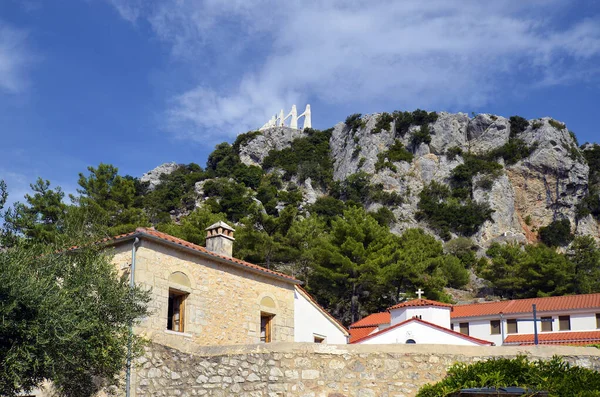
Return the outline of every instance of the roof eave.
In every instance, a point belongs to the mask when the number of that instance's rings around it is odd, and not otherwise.
[[[107,241],[107,245],[113,245],[119,242],[131,240],[137,237],[139,238],[143,238],[157,242],[204,258],[209,259],[232,266],[238,269],[246,271],[255,274],[285,282],[294,285],[299,285],[303,283],[299,280],[291,279],[247,266],[225,258],[200,251],[161,238],[153,235],[147,234],[141,231],[136,231],[135,233]]]

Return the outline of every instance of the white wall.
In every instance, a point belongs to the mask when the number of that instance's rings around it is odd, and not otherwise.
[[[394,325],[415,317],[419,317],[423,320],[449,329],[451,325],[450,314],[450,308],[442,307],[434,307],[430,306],[428,307],[411,307],[395,309],[390,311],[391,315],[391,325]]]
[[[295,289],[294,294],[294,342],[314,342],[314,335],[325,337],[325,343],[332,344],[346,344],[347,340],[344,334],[334,323],[299,292]]]
[[[411,322],[389,330],[379,335],[367,339],[357,344],[405,344],[407,339],[412,339],[418,344],[435,344],[458,345],[478,346],[478,344],[471,341],[416,321]]]
[[[452,319],[453,330],[459,333],[459,323],[464,322],[469,322],[469,335],[473,337],[490,341],[498,345],[502,345],[502,334],[498,335],[491,335],[490,320],[499,320],[500,316],[490,317],[485,318]],[[561,332],[559,329],[559,315],[570,315],[571,331],[586,331],[597,330],[595,312],[591,313],[581,313],[557,312],[555,313],[538,313],[538,318],[551,316],[553,319],[551,332]],[[533,334],[534,330],[533,321],[519,321],[517,325],[518,334]],[[506,315],[502,322],[502,328],[504,332],[504,338],[512,334],[507,334],[507,319],[528,319],[532,318],[532,314],[523,314],[515,316]],[[539,335],[547,332],[542,332],[542,325],[538,321],[537,327]]]

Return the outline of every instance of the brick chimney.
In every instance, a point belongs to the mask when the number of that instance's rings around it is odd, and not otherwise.
[[[206,248],[210,251],[214,253],[230,257],[232,257],[233,242],[235,241],[233,235],[235,230],[223,221],[219,221],[205,229],[207,231],[206,242]]]

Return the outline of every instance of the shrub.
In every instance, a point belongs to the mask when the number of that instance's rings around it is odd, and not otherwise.
[[[400,140],[396,140],[390,147],[387,151],[378,154],[378,159],[375,165],[376,171],[378,172],[384,168],[388,168],[395,172],[397,171],[396,167],[391,163],[401,161],[412,162],[414,155],[407,150],[406,150],[404,146]]]
[[[493,161],[483,158],[468,154],[469,155],[464,155],[464,163],[454,168],[451,173],[451,178],[450,182],[453,189],[453,195],[458,198],[465,199],[472,197],[473,185],[473,177],[478,174],[490,175],[489,176],[491,180],[497,177],[502,169],[501,165]]]
[[[433,112],[428,112],[418,109],[412,112],[393,111],[393,116],[395,123],[395,132],[402,136],[404,136],[408,131],[411,125],[416,125],[420,126],[435,122],[438,117],[437,113]]]
[[[365,157],[361,157],[359,160],[358,164],[358,168],[362,168],[366,162],[366,158]]]
[[[572,139],[575,144],[575,145],[579,147],[579,143],[576,135],[573,131],[569,130],[569,133]]]
[[[433,181],[429,185],[425,186],[419,195],[420,199],[418,206],[417,219],[426,221],[430,227],[436,230],[444,240],[449,240],[451,232],[464,236],[471,236],[476,233],[484,222],[488,220],[492,220],[491,215],[494,211],[485,203],[478,203],[470,199],[470,197],[460,201],[452,197],[452,193],[449,187]]]
[[[532,122],[532,129],[535,130],[536,130],[542,127],[543,125],[544,124],[540,121],[537,120]]]
[[[239,154],[240,147],[247,145],[248,143],[258,136],[262,135],[262,132],[258,131],[251,131],[246,133],[238,135],[232,146],[233,151],[237,154]]]
[[[400,205],[403,201],[402,197],[397,192],[386,192],[381,184],[371,185],[371,175],[363,171],[359,172],[351,175],[343,182],[336,182],[331,189],[331,194],[334,198],[342,200],[346,202],[350,202],[366,204],[377,202],[387,205]]]
[[[569,219],[563,219],[554,221],[547,226],[540,228],[540,232],[539,235],[542,242],[548,246],[552,247],[559,246],[565,246],[569,244],[574,238],[574,236],[571,232],[571,225]]]
[[[511,116],[509,120],[511,129],[510,132],[510,137],[515,137],[519,135],[521,133],[526,130],[526,129],[529,125],[528,121],[522,117],[518,116]]]
[[[359,113],[355,113],[347,117],[345,121],[345,125],[348,127],[349,131],[355,131],[363,127],[364,127],[364,121],[360,118],[363,116]]]
[[[446,151],[446,155],[449,160],[456,160],[454,159],[458,156],[462,156],[463,154],[463,150],[458,146],[454,146],[447,149],[449,150]]]
[[[522,159],[529,157],[537,147],[537,144],[529,146],[522,139],[516,138],[510,138],[508,142],[504,145],[496,149],[489,153],[487,157],[491,159],[498,157],[502,157],[507,165],[511,165],[516,163]]]
[[[521,355],[513,359],[503,358],[496,358],[471,364],[457,363],[452,366],[443,380],[434,385],[426,385],[419,390],[417,397],[438,397],[451,396],[465,388],[493,387],[494,388],[518,386],[526,389],[549,392],[551,396],[568,396],[579,397],[600,395],[600,373],[593,370],[570,365],[557,356],[548,361],[529,361],[526,356]]]
[[[566,127],[566,125],[553,119],[550,119],[549,122],[550,125],[556,129],[563,131]]]
[[[384,130],[389,131],[391,130],[390,125],[393,121],[394,119],[392,115],[389,113],[385,112],[380,115],[379,116],[376,124],[373,130],[372,131],[373,134],[379,133]]]
[[[375,212],[369,212],[369,216],[370,215],[382,226],[389,227],[392,223],[396,222],[396,218],[393,213],[389,208],[385,207],[381,207]]]
[[[413,147],[413,149],[416,149],[421,143],[430,144],[432,139],[430,133],[429,127],[425,124],[426,125],[422,125],[420,129],[415,131],[412,136],[411,141],[411,143]]]
[[[285,148],[279,151],[275,150],[271,150],[263,162],[263,168],[268,169],[276,167],[283,169],[284,173],[284,179],[289,180],[295,174],[301,182],[310,177],[313,182],[325,187],[329,186],[333,178],[333,164],[330,154],[329,140],[331,136],[332,130],[320,131],[306,128],[305,132],[308,136],[295,139],[289,148]]]

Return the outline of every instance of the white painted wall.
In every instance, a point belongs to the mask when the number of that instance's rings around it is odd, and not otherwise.
[[[405,344],[407,339],[412,339],[418,344],[436,344],[457,345],[478,346],[478,344],[471,341],[416,321],[414,321],[389,330],[383,333],[360,342],[357,344]]]
[[[582,312],[574,313],[565,312],[545,313],[539,313],[538,318],[551,316],[553,319],[551,332],[560,332],[559,327],[559,316],[564,315],[570,315],[571,331],[590,331],[597,330],[596,325],[596,311],[589,313]],[[491,335],[490,320],[499,320],[500,316],[489,316],[484,318],[452,319],[452,329],[459,333],[459,323],[464,322],[469,322],[469,335],[481,339],[487,340],[493,342],[498,346],[502,344],[502,335]],[[534,330],[533,321],[518,321],[518,334],[533,334]],[[507,334],[507,319],[527,319],[532,318],[532,314],[522,314],[524,315],[513,316],[507,315],[502,322],[502,326],[505,338],[511,334]],[[541,322],[537,326],[539,335],[547,332],[542,332]]]
[[[294,342],[314,342],[314,335],[325,337],[325,343],[332,344],[346,344],[347,340],[344,334],[334,323],[299,292],[295,289],[294,308]]]
[[[390,311],[391,315],[391,325],[397,324],[412,318],[421,316],[420,319],[449,329],[451,325],[450,313],[451,309],[447,307],[420,307],[416,307],[410,307],[395,309]]]

